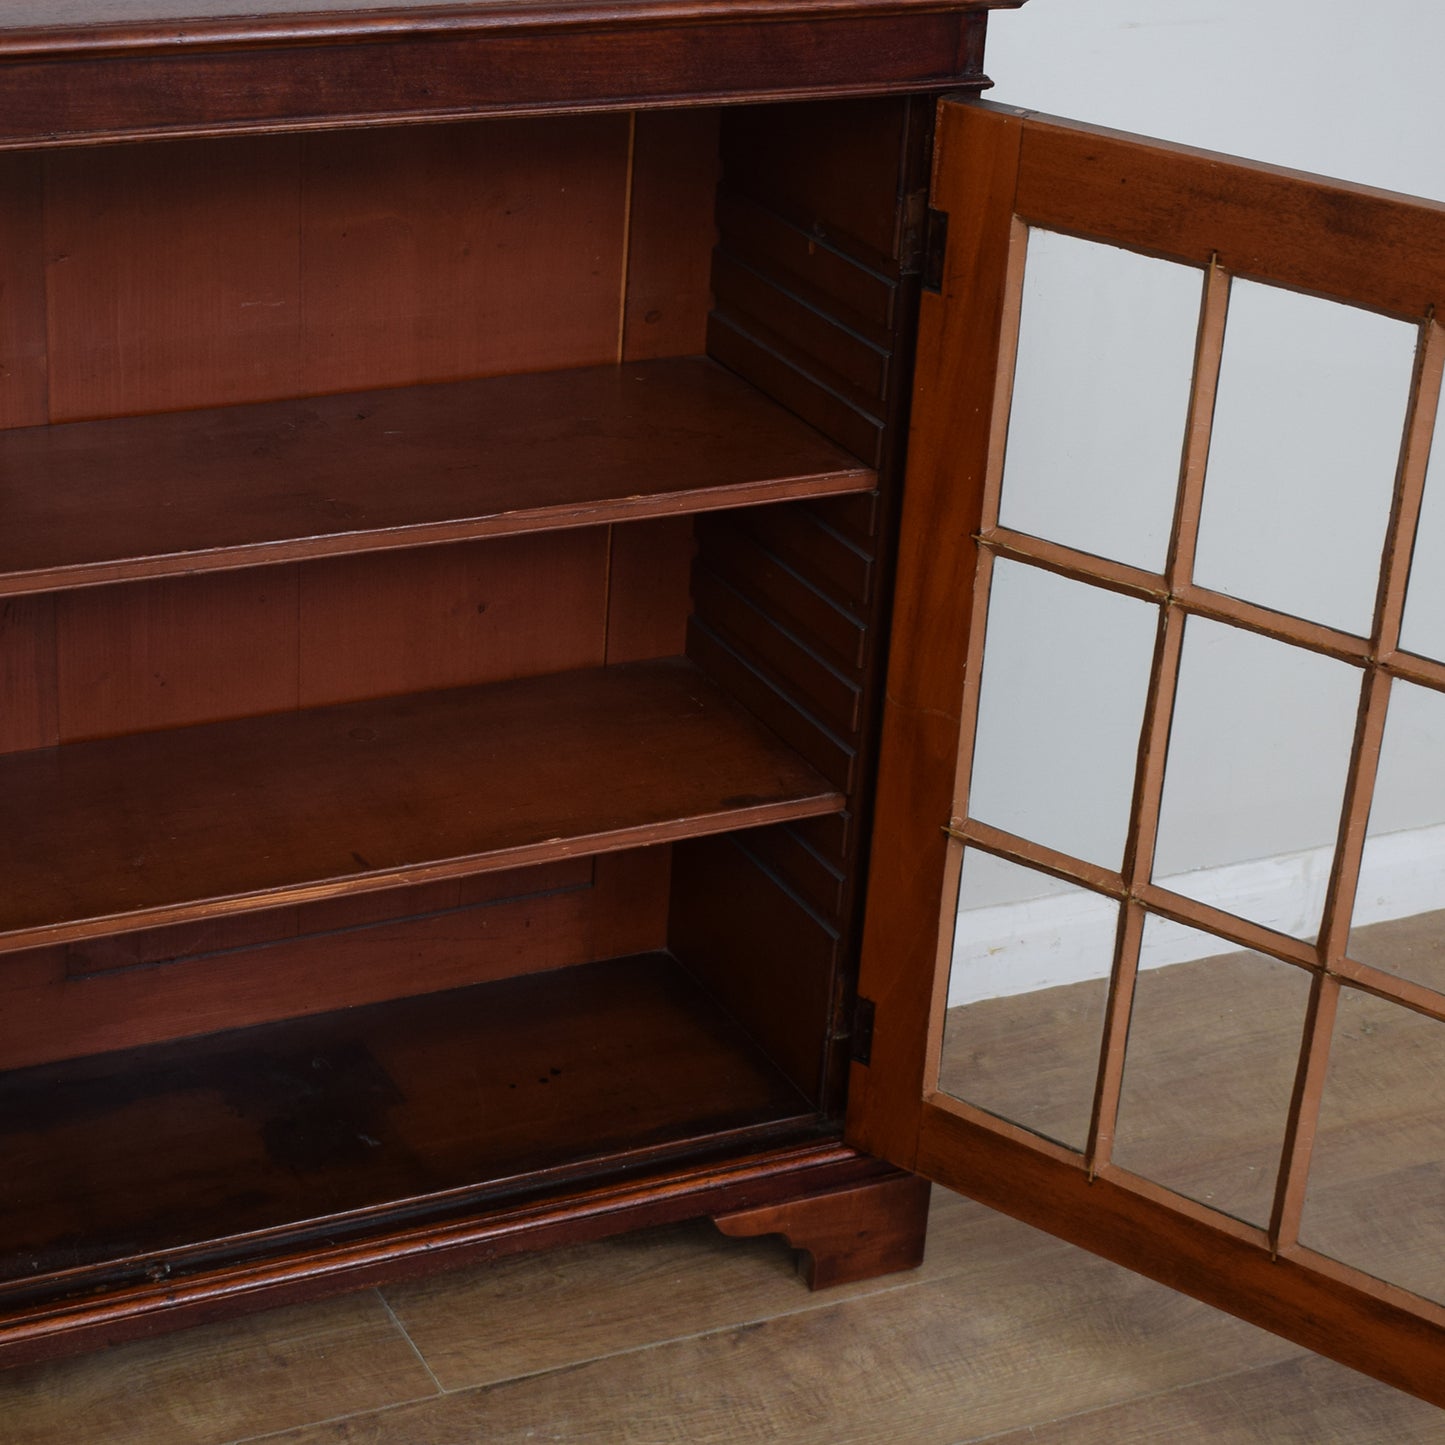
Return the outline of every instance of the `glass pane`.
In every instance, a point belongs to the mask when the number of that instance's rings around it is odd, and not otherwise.
[[[1311,983],[1304,971],[1167,920],[1151,917],[1146,923],[1131,1020],[1113,1158],[1115,1163],[1252,1224],[1266,1227],[1271,1212]]]
[[[1206,619],[1191,617],[1187,623],[1170,740],[1153,878],[1172,890],[1284,932],[1312,940],[1317,934],[1337,832],[1359,698],[1361,673],[1346,664]]]
[[[1308,1182],[1300,1239],[1309,1247],[1430,1298],[1445,1300],[1445,1110],[1440,1109],[1441,1079],[1445,1077],[1445,1025],[1396,1005],[1347,988],[1342,992]]]
[[[1235,282],[1231,294],[1194,573],[1198,583],[1276,609],[1364,635],[1370,630],[1382,547],[1401,444],[1417,333],[1409,324],[1343,305],[1248,282]]]
[[[1355,902],[1349,952],[1360,961],[1445,992],[1445,694],[1397,680],[1393,683]]]
[[[1117,921],[1117,906],[1112,900],[968,847],[963,859],[938,1086],[941,1090],[1080,1151],[1088,1137]]]
[[[972,817],[1040,843],[1115,869],[1121,863],[1157,621],[1156,607],[1004,559],[995,565],[989,608],[969,811]]]
[[[1155,571],[1164,567],[1179,476],[1203,282],[1198,270],[1050,232],[1033,229],[1029,236],[1000,516],[1006,526]]]
[[[1415,539],[1401,635],[1401,646],[1407,650],[1439,660],[1445,660],[1445,436],[1442,432],[1442,423],[1445,419],[1445,394],[1437,409],[1434,443],[1431,451],[1420,518]]]

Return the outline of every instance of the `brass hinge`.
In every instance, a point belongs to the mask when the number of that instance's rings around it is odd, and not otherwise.
[[[851,1060],[865,1066],[870,1064],[875,1015],[875,1005],[873,1001],[860,995],[856,998],[850,1048]]]

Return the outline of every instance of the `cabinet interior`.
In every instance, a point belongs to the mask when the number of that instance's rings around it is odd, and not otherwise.
[[[913,308],[930,106],[907,99],[741,109],[660,111],[101,147],[0,155],[0,505],[0,733],[0,1126],[18,1195],[0,1223],[0,1308],[250,1259],[697,1157],[839,1132]]]

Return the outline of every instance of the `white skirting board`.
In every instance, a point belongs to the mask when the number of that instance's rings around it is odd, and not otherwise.
[[[1114,941],[1116,909],[1111,900],[1079,889],[1065,893],[966,911],[958,915],[948,1004],[952,1006],[1108,976]],[[1200,870],[1160,882],[1198,900],[1295,936],[1312,938],[1317,930],[1333,849],[1318,849]],[[1365,850],[1354,918],[1358,926],[1445,908],[1445,824],[1373,837]],[[1172,926],[1146,941],[1140,966],[1151,969],[1235,950],[1233,944]]]

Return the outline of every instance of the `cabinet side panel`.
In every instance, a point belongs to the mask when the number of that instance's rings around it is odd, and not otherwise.
[[[830,1043],[824,1027],[830,1015],[839,937],[781,877],[769,869],[750,845],[752,834],[689,841],[674,848],[670,942],[673,952],[733,1016],[745,1023],[752,1037],[810,1101],[817,1105]]]
[[[932,134],[932,105],[925,101],[867,101],[761,107],[725,115],[709,352],[879,470],[878,494],[767,507],[729,517],[700,517],[689,652],[848,794],[848,810],[837,826],[801,825],[771,831],[739,853],[762,887],[773,880],[798,916],[816,919],[840,940],[825,963],[797,954],[785,966],[830,970],[809,991],[828,1000],[810,1026],[831,1041],[820,1060],[824,1108],[841,1100],[847,1035],[851,1021],[873,776],[918,291],[918,264]],[[740,1018],[762,1029],[765,985],[779,966],[752,923],[754,941],[740,945],[731,967],[754,980],[750,989],[738,980]],[[685,916],[677,917],[674,936],[696,936]],[[675,910],[697,906],[675,892]]]

